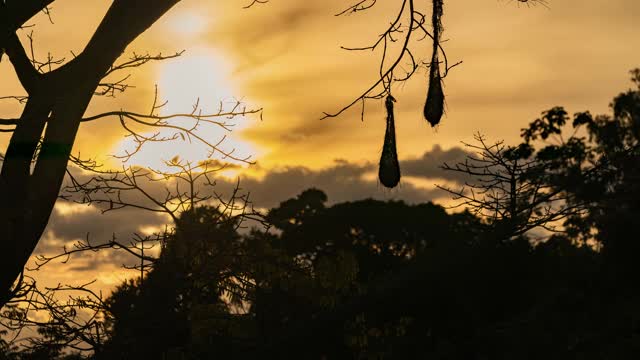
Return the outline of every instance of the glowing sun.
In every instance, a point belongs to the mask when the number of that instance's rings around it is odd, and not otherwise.
[[[231,109],[239,100],[234,97],[236,90],[228,77],[232,67],[218,52],[206,47],[192,48],[180,57],[160,64],[157,75],[159,103],[167,103],[158,110],[158,114],[163,115],[191,113],[197,104],[197,112],[203,114],[213,114]],[[246,127],[252,118],[240,116],[231,119],[221,117],[215,119],[228,125],[226,129],[220,126],[209,124],[200,124],[194,133],[214,145],[221,151],[214,151],[212,158],[225,162],[240,163],[227,157],[222,153],[232,153],[234,157],[243,159],[249,157],[253,160],[257,155],[257,149],[246,141],[240,140],[238,134],[234,132]],[[207,158],[209,148],[197,140],[181,139],[167,142],[147,142],[139,152],[132,156],[128,163],[166,170],[164,162],[177,156],[182,160],[196,163]],[[189,128],[195,124],[195,120],[185,117],[179,117],[168,121],[173,125]],[[133,138],[128,138],[120,144],[118,153],[122,154],[126,150],[130,151],[136,147]],[[161,136],[171,137],[175,130],[160,130]],[[223,142],[217,143],[224,138]]]

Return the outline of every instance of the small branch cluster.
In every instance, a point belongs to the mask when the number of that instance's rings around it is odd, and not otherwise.
[[[231,131],[234,125],[230,120],[238,117],[256,114],[262,115],[262,108],[248,110],[242,102],[236,101],[229,109],[221,101],[216,112],[207,114],[202,113],[197,101],[190,113],[178,113],[166,115],[159,115],[158,110],[165,106],[166,102],[158,103],[157,88],[156,88],[153,104],[149,113],[145,114],[126,111],[112,111],[84,118],[82,122],[89,122],[104,118],[117,118],[123,128],[127,133],[126,137],[132,138],[135,145],[132,150],[125,150],[124,154],[114,156],[125,162],[140,151],[149,142],[164,142],[178,140],[201,143],[208,149],[208,158],[215,156],[251,164],[249,156],[241,157],[234,155],[235,149],[228,151],[223,150],[220,146],[226,139],[226,135],[214,142],[209,140],[198,134],[198,130],[206,125],[218,127],[227,132]],[[141,131],[131,126],[131,124],[140,125],[144,128],[149,128],[155,130],[150,133]],[[176,120],[189,123],[186,125],[176,124],[170,120]]]
[[[175,222],[182,213],[206,204],[236,220],[239,228],[245,218],[262,223],[261,215],[251,207],[248,194],[243,194],[238,183],[228,198],[215,191],[213,173],[230,165],[217,160],[208,160],[196,164],[180,161],[177,157],[167,162],[168,171],[127,167],[118,170],[104,169],[97,161],[70,154],[73,142],[67,135],[76,132],[79,124],[109,118],[117,120],[135,145],[118,158],[128,160],[150,142],[179,140],[199,143],[207,147],[209,156],[250,164],[249,157],[236,156],[233,150],[224,150],[219,146],[226,138],[210,140],[201,133],[205,126],[213,126],[228,132],[235,126],[231,120],[241,116],[262,114],[262,109],[249,109],[239,100],[232,103],[221,103],[216,111],[204,114],[197,101],[191,110],[184,113],[162,114],[161,110],[165,104],[158,101],[158,88],[149,112],[113,111],[82,117],[91,96],[114,96],[130,87],[127,74],[116,79],[118,73],[155,61],[167,60],[180,56],[183,52],[167,55],[134,54],[122,63],[113,62],[122,54],[122,50],[109,44],[94,44],[100,36],[95,36],[83,53],[67,61],[54,59],[50,54],[45,60],[37,60],[32,34],[27,35],[30,44],[24,46],[13,32],[0,47],[11,62],[27,96],[2,96],[0,100],[17,101],[26,105],[20,118],[0,118],[0,132],[12,132],[14,138],[18,138],[0,158],[3,163],[3,180],[12,179],[3,189],[8,206],[2,209],[3,218],[10,222],[26,213],[18,209],[35,209],[31,201],[37,201],[38,218],[19,220],[30,226],[16,226],[16,228],[44,227],[58,195],[64,200],[98,207],[104,212],[125,208],[149,211],[165,215],[168,223]],[[27,348],[54,344],[82,351],[98,351],[104,340],[106,306],[100,293],[91,290],[93,282],[79,285],[62,285],[42,289],[28,273],[16,271],[12,278],[7,277],[9,295],[3,292],[0,302],[7,305],[0,321]],[[162,246],[175,229],[168,225],[152,234],[134,234],[128,242],[115,236],[110,239],[90,239],[90,235],[56,254],[44,254],[36,257],[35,265],[25,271],[36,271],[56,260],[65,263],[73,257],[103,251],[116,250],[134,259],[134,263],[122,264],[126,268],[140,271],[140,279],[156,262],[154,249]],[[6,243],[24,244],[25,250],[5,250],[4,253],[31,253],[40,237],[39,230],[35,230]],[[56,183],[54,171],[61,182],[66,169],[68,183],[61,189],[49,189],[42,182]],[[87,77],[95,80],[95,86],[80,94],[75,85]],[[162,15],[156,11],[149,15],[144,12],[132,18],[144,20]],[[11,259],[13,268],[23,270],[26,259]],[[43,193],[44,201],[30,195]],[[163,3],[152,8],[168,8],[169,4]],[[38,331],[39,337],[32,331],[21,331],[28,328]],[[25,177],[11,177],[10,171]],[[120,20],[108,18],[117,25]],[[10,287],[19,273],[21,277]],[[105,55],[105,46],[112,52]],[[30,194],[24,199],[18,197],[24,194]],[[3,276],[13,271],[3,270]],[[116,2],[113,7],[123,6]]]
[[[147,63],[153,61],[161,61],[175,58],[181,56],[185,50],[166,56],[160,53],[156,55],[148,55],[150,54],[140,55],[135,53],[127,60],[121,63],[112,65],[105,75],[105,79],[114,73],[127,69],[136,68],[146,64]],[[94,95],[101,96],[115,97],[115,93],[121,93],[125,91],[130,87],[134,87],[125,82],[131,77],[130,73],[114,81],[104,81],[99,83],[98,87],[94,93]]]
[[[53,71],[52,70],[56,67],[60,66],[65,62],[65,58],[54,58],[52,54],[48,52],[45,60],[39,60],[36,55],[34,48],[34,43],[33,30],[26,35],[29,42],[29,54],[31,63],[38,72],[42,74]],[[49,15],[48,10],[45,14]]]
[[[471,177],[460,189],[437,185],[441,189],[453,195],[459,202],[451,208],[465,208],[492,224],[501,226],[505,236],[510,237],[522,235],[537,227],[552,232],[562,232],[562,228],[558,226],[559,222],[572,215],[578,214],[584,211],[584,204],[571,200],[570,195],[545,181],[545,175],[549,170],[549,165],[529,156],[523,147],[510,147],[501,142],[490,145],[481,134],[476,134],[475,138],[479,145],[463,143],[473,154],[463,161],[455,164],[445,164],[441,167],[445,170],[460,173]]]
[[[228,197],[215,191],[216,182],[213,174],[230,165],[214,160],[203,161],[197,164],[180,161],[177,157],[165,163],[170,171],[128,167],[118,171],[110,170],[102,171],[96,161],[82,160],[75,157],[70,160],[84,170],[68,171],[69,182],[61,191],[61,200],[97,206],[104,213],[120,209],[130,208],[164,214],[175,223],[179,221],[181,214],[206,205],[220,215],[218,221],[233,223],[235,231],[242,227],[247,219],[266,227],[264,216],[254,209],[249,199],[250,193],[243,193],[238,181]],[[94,282],[78,285],[61,285],[51,288],[39,289],[34,278],[26,276],[16,287],[15,296],[2,316],[4,326],[11,330],[22,346],[27,349],[54,343],[60,346],[84,352],[98,352],[102,343],[109,323],[104,321],[109,311],[101,293],[90,290]],[[120,240],[115,235],[107,242],[91,241],[89,234],[69,248],[65,246],[60,254],[48,255],[37,255],[35,265],[27,271],[36,271],[55,261],[66,263],[73,257],[88,253],[113,250],[122,251],[135,260],[133,265],[123,264],[123,268],[140,271],[140,282],[157,261],[151,250],[165,247],[167,241],[174,233],[174,227],[166,225],[163,229],[150,235],[134,234],[128,243]],[[242,295],[232,293],[251,284],[230,274],[224,285],[224,292],[232,298]],[[23,330],[29,328],[37,329],[39,336],[20,337]],[[71,293],[65,300],[61,294]]]
[[[256,5],[263,4],[269,3],[267,2],[270,0],[251,0],[251,3],[250,3],[242,8],[247,9],[252,7]]]
[[[12,332],[13,338],[8,342],[13,343],[18,342],[24,350],[33,350],[38,348],[55,346],[60,349],[71,349],[83,352],[96,351],[106,339],[104,313],[107,308],[102,292],[94,292],[90,287],[95,281],[79,285],[67,285],[59,284],[53,287],[38,288],[35,279],[28,277],[29,291],[22,298],[11,300],[0,315],[1,325]],[[62,294],[67,294],[65,299]]]
[[[358,103],[362,103],[361,118],[364,118],[364,110],[366,99],[381,99],[391,94],[391,88],[394,83],[408,81],[420,67],[428,68],[433,65],[429,62],[417,59],[412,48],[414,42],[419,42],[428,37],[435,40],[433,35],[425,26],[427,16],[417,8],[414,0],[403,0],[400,5],[395,17],[387,28],[371,45],[360,47],[342,47],[350,51],[381,50],[378,78],[355,99],[338,111],[333,113],[324,113],[323,119],[338,116]],[[335,15],[337,16],[369,10],[377,4],[377,0],[362,0]],[[443,55],[445,71],[442,76],[443,79],[450,69],[460,64],[460,62],[450,65],[443,48],[438,41],[437,47]],[[396,43],[401,43],[400,49],[391,54],[392,46]]]
[[[140,151],[146,143],[157,142],[164,142],[178,140],[190,142],[197,142],[205,146],[208,151],[207,157],[215,156],[240,162],[251,164],[250,156],[235,156],[235,149],[227,151],[219,147],[226,139],[226,135],[214,142],[197,133],[204,126],[214,126],[222,129],[226,132],[230,132],[235,124],[229,120],[248,115],[262,115],[262,108],[249,109],[240,101],[235,101],[230,107],[221,102],[215,112],[206,114],[202,113],[198,101],[193,107],[191,112],[162,115],[158,111],[167,104],[158,102],[158,91],[156,86],[153,104],[149,113],[140,113],[122,110],[102,113],[83,118],[81,122],[90,122],[108,118],[116,118],[126,133],[125,137],[133,139],[134,148],[125,150],[125,154],[113,155],[117,158],[125,162]],[[13,132],[20,119],[0,119],[0,132]],[[82,168],[86,166],[79,160],[75,163]],[[110,90],[114,91],[116,85],[111,85]],[[143,129],[152,129],[154,132],[148,132]],[[187,123],[183,125],[178,122]]]

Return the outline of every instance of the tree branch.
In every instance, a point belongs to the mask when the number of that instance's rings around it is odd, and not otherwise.
[[[0,6],[0,49],[5,49],[10,36],[16,32],[27,21],[40,12],[46,10],[47,6],[54,2],[56,0],[13,0],[15,1],[2,2],[3,6]]]
[[[7,39],[6,44],[5,51],[14,67],[19,80],[24,88],[29,94],[33,93],[38,86],[39,85],[41,76],[33,66],[26,53],[17,35],[14,33]]]

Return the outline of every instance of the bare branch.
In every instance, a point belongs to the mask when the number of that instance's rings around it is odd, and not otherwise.
[[[469,175],[473,178],[459,189],[438,185],[437,187],[451,194],[457,203],[450,208],[464,208],[495,225],[499,225],[504,237],[508,238],[522,235],[536,228],[541,228],[548,231],[561,232],[560,221],[570,216],[582,214],[587,205],[571,198],[569,194],[561,189],[555,189],[546,182],[545,176],[540,176],[550,171],[548,165],[533,158],[519,159],[508,156],[508,152],[514,150],[500,141],[490,145],[481,134],[476,134],[475,138],[479,145],[462,143],[468,148],[474,151],[476,155],[470,155],[465,160],[452,165],[444,163],[441,168],[445,170]]]
[[[450,69],[461,64],[461,61],[449,66],[447,57],[440,41],[436,41],[424,26],[425,20],[425,15],[415,8],[414,0],[403,0],[394,19],[390,23],[386,30],[370,45],[359,47],[341,47],[350,51],[363,51],[367,50],[374,51],[380,49],[381,53],[380,58],[379,73],[375,81],[364,90],[359,96],[336,112],[330,113],[324,112],[321,119],[337,117],[358,103],[362,101],[361,119],[364,119],[364,105],[366,100],[383,98],[391,93],[391,88],[394,83],[408,81],[420,67],[428,68],[434,64],[415,58],[411,45],[413,41],[419,42],[428,37],[434,40],[435,48],[440,50],[444,59],[444,72],[440,79],[445,78]],[[376,0],[361,0],[335,15],[337,16],[368,10],[377,4]],[[389,54],[389,46],[399,41],[402,45],[395,55]],[[422,37],[415,36],[418,31],[422,31]],[[397,74],[402,71],[401,75]]]
[[[255,5],[260,4],[264,4],[268,3],[269,0],[252,0],[251,3],[243,7],[245,9],[247,9],[253,7]]]
[[[14,33],[7,39],[5,50],[14,67],[17,75],[23,87],[28,93],[32,93],[39,84],[40,80],[39,73],[30,62],[25,51],[16,34]]]

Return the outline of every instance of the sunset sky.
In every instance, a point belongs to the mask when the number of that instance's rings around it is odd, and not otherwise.
[[[216,110],[220,101],[228,104],[239,98],[250,108],[264,108],[263,117],[235,118],[236,127],[222,146],[226,149],[235,148],[239,157],[249,156],[256,164],[221,176],[220,185],[233,184],[237,175],[259,208],[269,208],[313,185],[326,191],[331,202],[368,198],[401,199],[412,202],[446,199],[446,194],[434,189],[433,183],[457,180],[439,171],[439,163],[461,159],[460,141],[472,142],[474,133],[479,132],[492,141],[518,142],[519,131],[546,109],[558,105],[565,106],[569,113],[588,110],[596,114],[607,113],[612,96],[630,87],[628,70],[640,66],[640,25],[640,3],[636,0],[549,0],[547,5],[527,6],[511,0],[445,0],[444,28],[445,48],[450,62],[464,61],[445,79],[446,115],[435,130],[421,117],[428,79],[423,68],[409,81],[392,89],[396,100],[396,133],[403,176],[399,189],[388,190],[379,185],[376,176],[385,127],[382,101],[368,101],[363,122],[358,107],[336,118],[321,120],[323,112],[335,112],[350,102],[376,80],[380,52],[347,52],[339,47],[370,45],[397,13],[400,0],[381,0],[369,11],[339,17],[333,16],[352,3],[344,0],[272,0],[267,4],[242,9],[250,0],[184,0],[130,46],[123,59],[134,53],[169,54],[185,50],[181,57],[131,70],[130,89],[114,98],[95,98],[86,115],[117,109],[148,112],[157,84],[160,99],[169,101],[161,113],[188,112],[198,97],[204,112]],[[52,24],[43,13],[32,20],[36,26],[18,34],[27,45],[26,35],[33,30],[35,55],[71,58],[82,49],[111,2],[106,0],[57,0],[52,7]],[[36,252],[54,252],[64,244],[89,234],[98,241],[109,240],[114,232],[123,239],[142,228],[161,224],[164,220],[149,214],[122,212],[101,216],[96,208],[61,205],[53,212],[48,231]],[[85,157],[95,157],[113,166],[119,165],[107,154],[120,154],[132,146],[115,119],[82,125],[75,150]],[[106,288],[120,282],[125,274],[115,271],[124,259],[92,254],[76,260],[70,273],[61,265],[52,265],[42,281],[68,281],[84,277],[77,272],[92,270],[90,275],[99,279],[98,285]],[[145,149],[128,163],[134,165],[161,167],[161,160],[175,156],[196,161],[207,155],[205,149],[177,142]],[[0,95],[24,94],[6,57],[0,64]],[[21,109],[15,102],[1,100],[0,118],[18,117]],[[213,143],[225,133],[212,128],[202,131]],[[430,56],[430,41],[419,43],[423,60]],[[0,142],[4,149],[9,136],[1,135]],[[422,2],[427,10],[431,2]]]

